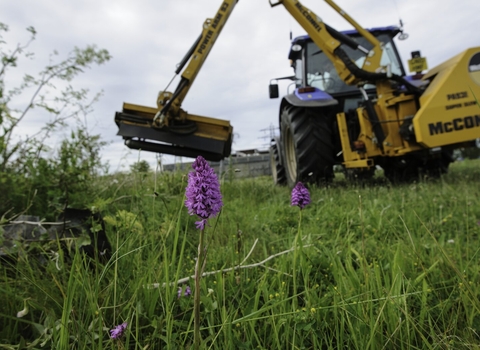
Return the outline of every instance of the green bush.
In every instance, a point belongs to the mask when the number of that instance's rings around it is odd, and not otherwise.
[[[17,86],[6,86],[6,77],[9,71],[17,68],[17,62],[26,58],[33,59],[34,55],[28,51],[29,44],[37,37],[34,27],[29,27],[30,39],[26,44],[17,44],[13,50],[8,48],[4,35],[8,30],[8,26],[0,22],[0,191],[3,199],[0,203],[0,215],[10,218],[22,213],[52,218],[57,214],[57,210],[69,205],[84,206],[91,200],[90,194],[94,192],[92,185],[95,175],[101,170],[100,151],[104,144],[97,135],[90,135],[83,122],[85,116],[92,111],[92,106],[102,94],[98,93],[91,98],[87,89],[74,89],[70,83],[83,71],[95,64],[102,64],[110,59],[109,52],[91,45],[83,49],[75,48],[64,60],[53,61],[36,76],[24,72],[22,82]],[[51,118],[36,134],[26,136],[19,132],[21,125],[27,123],[30,115],[45,111]],[[77,121],[70,137],[62,141],[60,148],[54,152],[48,148],[46,141],[60,128],[65,132],[68,121]],[[17,100],[21,97],[28,102],[14,109],[12,105],[19,105]],[[55,52],[53,57],[59,54]]]

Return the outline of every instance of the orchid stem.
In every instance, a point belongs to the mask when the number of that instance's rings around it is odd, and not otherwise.
[[[204,229],[200,230],[200,235],[198,249],[198,255],[196,263],[195,272],[195,283],[194,306],[194,346],[195,350],[199,350],[201,342],[200,333],[200,281],[202,273],[202,266],[204,262]]]

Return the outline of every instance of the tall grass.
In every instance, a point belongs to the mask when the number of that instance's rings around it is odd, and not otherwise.
[[[453,163],[449,174],[440,179],[393,187],[381,179],[369,185],[348,185],[340,179],[328,187],[310,188],[312,203],[302,211],[301,236],[302,251],[295,260],[295,241],[299,228],[298,208],[290,207],[290,190],[273,186],[269,178],[239,180],[221,177],[224,209],[206,230],[207,262],[201,283],[202,343],[205,349],[476,349],[480,343],[480,263],[480,161]],[[114,250],[107,264],[90,263],[73,244],[65,251],[45,246],[27,247],[2,267],[0,279],[0,349],[183,349],[193,347],[193,297],[177,295],[179,287],[194,289],[193,278],[199,235],[194,223],[184,207],[185,174],[117,175],[105,178],[98,185],[98,197],[91,202],[106,217],[108,236]],[[129,324],[125,335],[117,341],[109,338],[108,330],[125,321]],[[27,304],[29,313],[20,318],[16,315]]]

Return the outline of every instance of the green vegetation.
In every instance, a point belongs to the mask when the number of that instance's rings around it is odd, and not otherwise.
[[[107,50],[91,45],[83,49],[75,47],[66,57],[60,58],[56,51],[50,56],[49,65],[35,75],[25,71],[25,63],[35,58],[34,53],[29,51],[29,46],[36,38],[37,33],[33,27],[26,28],[30,38],[26,43],[19,43],[14,46],[9,45],[4,38],[10,29],[6,24],[0,22],[0,192],[2,196],[0,203],[0,214],[2,218],[9,218],[29,209],[36,214],[51,219],[55,218],[60,210],[67,206],[84,206],[88,203],[90,183],[102,169],[100,158],[100,150],[105,144],[98,135],[92,135],[87,127],[86,116],[93,111],[93,105],[100,98],[101,93],[91,95],[88,89],[74,88],[72,81],[93,66],[105,64],[111,57]],[[59,140],[60,146],[53,151],[46,141],[66,130],[69,136]],[[37,120],[45,120],[40,128],[29,128],[33,125],[31,116],[35,116]],[[16,75],[23,78],[8,77],[13,70],[20,67],[24,69]]]
[[[312,203],[303,209],[301,220],[301,249],[293,250],[299,228],[300,208],[290,206],[290,190],[274,186],[269,178],[238,180],[220,179],[224,205],[222,212],[206,229],[207,260],[205,272],[218,271],[201,278],[201,332],[205,348],[218,349],[338,349],[475,349],[480,341],[480,254],[480,164],[478,160],[453,163],[450,173],[440,179],[393,187],[380,178],[368,186],[347,185],[339,179],[328,188],[310,188]],[[185,174],[134,173],[103,176],[90,184],[93,188],[90,206],[104,214],[109,240],[113,247],[112,258],[106,263],[85,264],[87,259],[72,247],[55,256],[45,248],[41,260],[27,247],[18,251],[14,261],[2,266],[0,281],[0,349],[131,349],[190,348],[193,343],[193,296],[183,296],[187,285],[194,291],[193,275],[199,235],[195,225],[196,218],[189,216],[184,206]],[[124,336],[116,340],[110,339],[108,331],[123,322],[129,323]],[[16,313],[27,307],[29,312],[19,319]],[[180,279],[181,297],[176,296]]]

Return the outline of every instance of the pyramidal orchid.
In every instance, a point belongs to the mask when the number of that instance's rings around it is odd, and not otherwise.
[[[294,188],[293,189],[291,195],[291,205],[293,206],[297,206],[301,209],[302,209],[311,202],[310,195],[308,189],[304,186],[302,182],[298,182]]]
[[[180,298],[183,296],[190,296],[192,294],[190,286],[187,285],[185,289],[185,291],[184,292],[182,287],[179,287],[177,293],[177,297]]]
[[[188,183],[186,189],[186,197],[185,204],[190,215],[196,215],[201,219],[196,222],[196,228],[200,230],[197,261],[195,267],[194,313],[194,349],[199,350],[201,345],[200,326],[200,280],[205,263],[204,240],[205,228],[209,218],[214,217],[219,213],[223,205],[219,182],[217,177],[213,170],[202,156],[198,156],[192,165],[193,170],[188,175]]]
[[[220,211],[223,204],[218,179],[213,170],[202,156],[198,156],[192,165],[193,171],[188,174],[188,184],[186,188],[186,196],[185,205],[187,208],[190,215],[196,215],[201,219],[196,222],[196,227],[201,230],[205,228],[208,219],[217,215]]]
[[[110,337],[113,339],[117,339],[121,338],[124,334],[126,330],[127,326],[127,322],[125,322],[121,324],[110,330]]]

